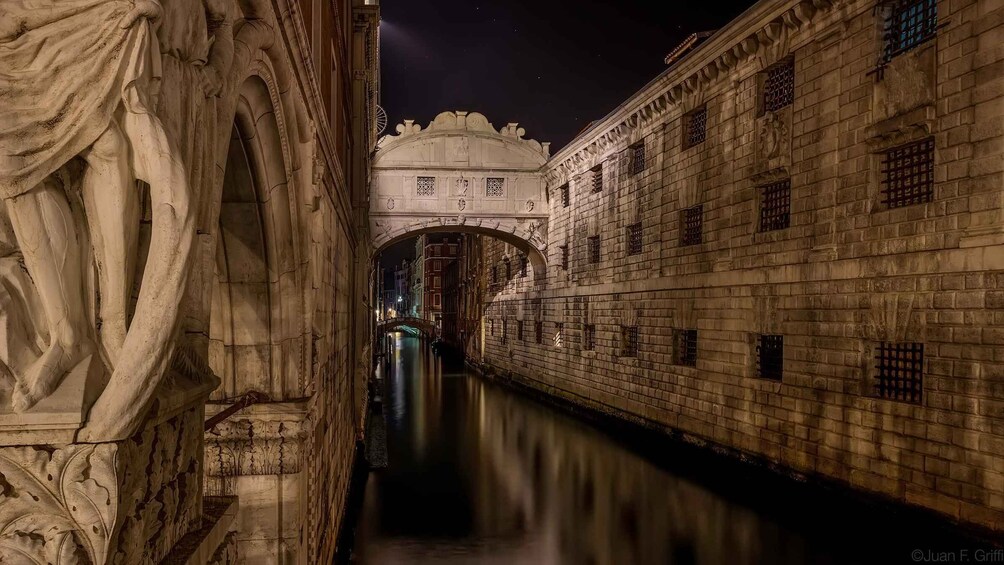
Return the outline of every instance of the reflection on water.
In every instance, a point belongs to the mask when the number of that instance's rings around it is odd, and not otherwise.
[[[387,404],[389,469],[370,474],[355,546],[354,562],[377,564],[420,563],[643,564],[651,563],[700,564],[823,563],[873,562],[876,555],[864,555],[871,542],[866,524],[845,523],[845,531],[818,532],[818,520],[828,509],[815,507],[813,514],[777,520],[769,509],[751,507],[693,480],[696,473],[672,473],[629,450],[591,426],[466,373],[461,365],[447,367],[414,338],[397,338]],[[737,475],[733,480],[744,489],[763,488]]]

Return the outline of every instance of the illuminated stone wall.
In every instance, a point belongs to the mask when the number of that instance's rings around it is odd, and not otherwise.
[[[698,441],[714,442],[798,473],[822,477],[943,513],[951,519],[996,529],[1004,527],[1004,315],[1004,249],[1002,199],[1004,80],[1001,73],[1004,8],[983,1],[938,2],[936,35],[880,64],[888,39],[882,39],[888,10],[864,0],[828,2],[763,1],[679,60],[616,111],[595,123],[545,164],[550,206],[546,279],[518,276],[492,283],[490,270],[519,253],[502,242],[484,239],[482,344],[470,341],[472,359],[541,391]],[[900,207],[886,203],[883,162],[908,146],[920,151],[927,139],[933,142],[933,190],[928,201]],[[882,343],[923,344],[921,395],[897,400],[882,397],[876,367]],[[784,336],[780,379],[761,377],[757,361],[761,335]],[[779,182],[791,185],[787,227],[769,229],[771,207],[761,195]],[[794,74],[793,101],[779,106],[765,85],[788,63]],[[673,330],[697,330],[696,363],[686,366]],[[701,205],[699,241],[684,241],[683,210]],[[632,226],[641,225],[640,251],[629,249]],[[637,354],[628,351],[631,328],[637,328]],[[591,237],[599,237],[599,258],[593,263]]]

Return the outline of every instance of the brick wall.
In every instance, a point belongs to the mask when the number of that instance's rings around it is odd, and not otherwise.
[[[801,473],[815,474],[941,512],[956,520],[996,529],[1004,528],[1004,238],[1000,237],[1004,158],[1004,5],[995,2],[937,1],[937,35],[883,63],[885,9],[870,1],[836,2],[820,11],[798,2],[761,2],[559,152],[545,167],[551,189],[546,281],[517,277],[498,285],[489,284],[490,267],[518,252],[501,242],[484,239],[484,363],[538,389],[627,418],[733,448]],[[893,208],[885,203],[883,163],[888,151],[933,138],[933,190],[929,201]],[[885,342],[923,344],[922,394],[912,401],[883,398],[876,386],[879,346]],[[793,55],[793,103],[764,113],[765,81],[772,68]],[[760,230],[763,186],[790,183],[788,227]],[[781,380],[757,376],[759,335],[783,335]],[[697,329],[696,366],[679,365],[672,330]],[[701,205],[700,243],[681,246],[681,210]],[[687,147],[684,114],[705,108],[705,141]],[[629,225],[642,225],[641,253],[628,253]],[[624,357],[628,328],[637,328],[637,355]],[[603,163],[603,187],[595,193],[590,169]],[[588,237],[600,237],[599,262],[591,262]],[[584,351],[585,325],[595,327],[595,346]],[[634,169],[636,143],[644,143],[645,164]],[[558,188],[568,182],[571,203],[565,208]],[[561,245],[569,248],[569,269],[561,269]],[[543,323],[543,344],[536,343],[533,324]],[[516,322],[524,321],[524,341],[516,340]],[[502,319],[507,320],[507,342],[502,344]],[[468,348],[479,359],[481,345]]]

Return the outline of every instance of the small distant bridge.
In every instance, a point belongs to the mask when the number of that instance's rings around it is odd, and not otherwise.
[[[412,317],[396,317],[382,321],[377,324],[377,333],[384,333],[394,331],[405,327],[414,329],[430,337],[437,335],[437,329],[431,321],[425,319]]]

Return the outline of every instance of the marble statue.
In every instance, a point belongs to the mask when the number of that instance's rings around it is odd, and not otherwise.
[[[195,222],[188,177],[175,143],[154,111],[159,88],[161,55],[155,28],[163,9],[157,0],[4,0],[0,20],[0,192],[23,264],[34,286],[41,318],[30,321],[39,334],[37,359],[22,368],[5,360],[7,373],[15,382],[11,400],[15,411],[26,412],[56,389],[68,371],[96,354],[112,369],[107,385],[90,409],[86,426],[78,433],[78,442],[103,441],[129,436],[141,422],[172,355],[178,310],[191,260]],[[141,208],[137,180],[148,183],[152,216],[151,240],[135,307],[130,323],[129,305],[136,265]],[[77,189],[59,180],[77,156],[85,163],[77,177],[87,231],[80,233],[72,212],[70,192]],[[90,254],[97,268],[97,314],[89,314],[86,279]]]

